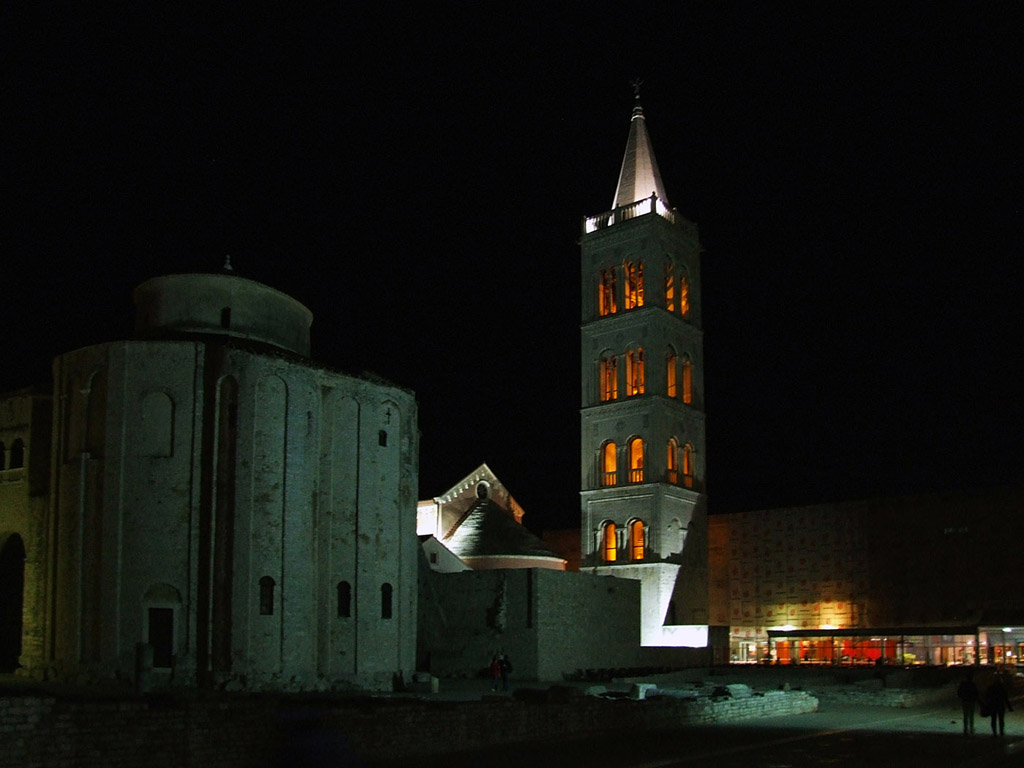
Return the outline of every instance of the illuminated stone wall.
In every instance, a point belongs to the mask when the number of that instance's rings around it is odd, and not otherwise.
[[[5,588],[0,597],[0,631],[5,664],[18,664],[27,670],[40,668],[45,657],[47,621],[46,602],[46,534],[48,521],[47,498],[49,488],[51,397],[47,395],[24,391],[0,396],[0,440],[5,450],[0,471],[0,551],[5,559],[2,578],[7,581],[13,575],[8,566],[19,571],[23,584],[21,605]],[[12,460],[17,454],[16,441],[24,448],[20,460]],[[21,629],[20,641],[16,634]]]
[[[712,623],[732,626],[732,640],[764,638],[768,627],[788,625],[798,629],[812,628],[828,624],[840,627],[866,626],[871,623],[869,585],[871,573],[865,550],[866,542],[859,521],[837,511],[818,508],[800,508],[710,517],[711,539],[709,558],[716,569],[713,589],[717,598],[712,610]]]
[[[711,516],[709,520],[711,623],[730,625],[733,644],[765,640],[768,627],[791,626],[797,630],[829,626],[844,628],[976,623],[986,612],[1024,612],[1024,600],[1009,586],[1017,582],[1013,566],[1018,560],[1014,538],[1006,535],[1007,523],[1024,515],[1024,490],[1002,489],[869,500]]]
[[[56,608],[58,642],[54,659],[64,672],[131,677],[138,642],[153,641],[152,609],[172,609],[174,667],[156,669],[154,679],[193,684],[209,668],[216,680],[245,680],[249,687],[317,687],[343,681],[374,687],[390,686],[393,673],[413,671],[415,634],[416,408],[410,392],[324,370],[294,359],[213,344],[178,341],[136,341],[98,345],[59,357],[55,364],[58,397],[56,506],[58,517]],[[342,581],[348,584],[347,607],[340,608]]]
[[[437,676],[475,676],[485,671],[494,653],[506,653],[512,658],[517,679],[559,680],[580,670],[626,668],[644,663],[639,645],[640,584],[636,581],[541,569],[495,571],[474,571],[444,574],[423,571],[420,605],[420,664]]]
[[[706,467],[699,240],[696,226],[676,213],[666,217],[632,205],[602,217],[603,225],[588,230],[581,240],[581,455],[581,569],[597,568],[604,574],[643,581],[641,638],[646,646],[664,642],[664,624],[708,624],[705,532],[691,537],[691,524],[703,519]],[[643,526],[643,551],[638,557],[630,545],[630,527],[639,521]],[[613,524],[618,545],[614,559],[608,557],[602,542]],[[681,296],[684,277],[688,290],[685,313]],[[683,388],[683,370],[689,371],[688,386]]]
[[[139,339],[95,345],[61,355],[53,363],[53,397],[19,393],[0,398],[0,441],[24,443],[25,466],[0,470],[0,545],[25,545],[24,619],[21,662],[31,674],[78,680],[140,678],[145,685],[191,685],[204,682],[259,688],[391,687],[393,675],[415,670],[418,434],[415,396],[402,388],[325,369],[306,358],[311,315],[298,301],[256,283],[225,274],[177,276],[149,282],[137,295]],[[177,311],[174,302],[194,303]]]

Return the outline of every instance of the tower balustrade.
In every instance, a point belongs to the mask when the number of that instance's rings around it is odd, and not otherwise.
[[[655,212],[672,223],[676,223],[676,214],[663,200],[652,194],[651,196],[597,215],[583,218],[583,233],[585,234],[609,227],[615,224]]]

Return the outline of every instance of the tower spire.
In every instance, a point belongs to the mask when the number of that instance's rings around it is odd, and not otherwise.
[[[635,78],[631,83],[634,91],[634,103],[627,142],[612,208],[618,208],[649,197],[654,194],[668,206],[668,201],[646,127],[642,106],[640,102],[640,87],[644,81]]]

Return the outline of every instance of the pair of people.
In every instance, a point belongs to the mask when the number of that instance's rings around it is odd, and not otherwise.
[[[980,702],[981,717],[990,716],[993,736],[1004,736],[1005,726],[1004,719],[1006,710],[1013,711],[1006,687],[998,673],[985,691],[984,696],[980,695],[977,685],[973,682],[973,674],[970,671],[958,687],[957,694],[962,703],[963,711],[963,726],[965,735],[974,734],[974,721],[975,703]]]
[[[509,680],[512,669],[512,666],[508,656],[503,654],[492,657],[492,661],[490,667],[492,682],[492,691],[497,691],[500,683],[503,690],[509,691]]]

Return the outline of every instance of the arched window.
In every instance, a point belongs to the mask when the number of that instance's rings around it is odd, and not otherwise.
[[[682,466],[683,476],[683,483],[688,488],[692,488],[694,483],[693,470],[693,446],[687,443],[683,448]]]
[[[693,398],[693,368],[691,360],[685,356],[682,363],[682,399],[685,404],[692,404]]]
[[[630,559],[636,561],[644,559],[645,546],[644,525],[642,520],[636,519],[631,522],[629,526],[629,543]]]
[[[24,443],[21,438],[17,438],[13,442],[10,449],[9,461],[8,468],[12,469],[24,467]]]
[[[617,448],[614,442],[609,441],[602,446],[601,459],[601,485],[607,487],[617,485]]]
[[[667,480],[669,483],[678,484],[678,456],[679,448],[678,443],[675,438],[670,438],[668,442],[666,460],[667,474]]]
[[[624,307],[626,310],[642,307],[644,302],[643,263],[640,261],[634,262],[630,261],[625,263],[624,268],[626,278],[626,282],[624,300]]]
[[[670,349],[666,354],[666,372],[667,380],[666,384],[667,388],[666,392],[668,397],[673,398],[677,397],[677,377],[678,357],[674,350]]]
[[[629,442],[630,483],[639,483],[644,481],[644,450],[642,438],[635,438]]]
[[[600,365],[600,398],[602,402],[605,402],[617,399],[617,356],[610,354],[606,354],[601,356]]]
[[[261,615],[273,615],[274,611],[274,589],[276,585],[274,579],[269,576],[262,576],[259,581],[259,606]]]
[[[627,395],[632,396],[643,394],[645,386],[644,373],[644,353],[642,348],[628,350],[627,355]]]
[[[687,275],[684,273],[680,276],[679,285],[679,302],[681,315],[684,317],[688,316],[690,310],[689,291],[689,283]]]
[[[604,316],[616,313],[617,309],[616,302],[616,272],[614,266],[601,271],[601,276],[599,288],[599,312],[600,316]]]
[[[142,428],[140,437],[142,454],[149,457],[170,457],[173,453],[173,442],[174,404],[170,396],[163,392],[150,392],[144,396],[142,403]]]
[[[351,615],[351,584],[347,581],[342,581],[337,584],[337,615],[341,618],[349,618]]]
[[[381,619],[392,619],[392,601],[393,589],[392,585],[388,583],[384,583],[381,587]]]
[[[602,559],[606,562],[613,562],[617,560],[617,537],[616,526],[614,522],[609,522],[604,525],[602,533]]]
[[[676,312],[676,301],[675,278],[674,269],[672,263],[666,263],[665,268],[665,305],[668,312]]]

